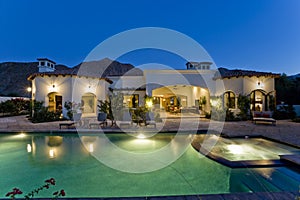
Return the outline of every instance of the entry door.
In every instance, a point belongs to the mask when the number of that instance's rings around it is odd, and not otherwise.
[[[56,111],[62,111],[62,96],[58,95],[55,95],[55,99]]]

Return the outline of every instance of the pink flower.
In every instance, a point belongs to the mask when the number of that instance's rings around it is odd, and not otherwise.
[[[61,196],[65,196],[65,191],[63,190],[61,190],[60,193]]]
[[[14,196],[18,194],[22,194],[23,193],[20,189],[16,188],[13,188],[13,191],[6,194],[6,196],[10,196],[13,195]]]
[[[51,178],[47,180],[44,182],[51,184],[51,185],[55,185],[55,179],[53,178]]]

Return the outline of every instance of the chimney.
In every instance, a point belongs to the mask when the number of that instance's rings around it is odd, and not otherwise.
[[[38,65],[39,71],[40,72],[54,72],[55,70],[55,64],[57,64],[53,61],[49,59],[45,58],[39,58],[37,59],[39,63]]]

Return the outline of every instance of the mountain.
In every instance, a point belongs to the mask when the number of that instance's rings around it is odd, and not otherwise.
[[[119,61],[114,61],[108,58],[104,58],[104,59],[98,61],[94,61],[84,62],[77,65],[73,68],[71,68],[76,70],[76,74],[81,75],[101,77],[114,76],[121,76],[125,75],[138,76],[144,75],[143,74],[142,70],[139,69],[130,64],[126,64],[118,62]]]
[[[288,76],[289,79],[295,79],[293,80],[297,79],[300,79],[300,72],[299,74]]]
[[[0,64],[0,96],[11,96],[30,97],[29,91],[27,93],[27,88],[31,86],[31,82],[26,79],[33,74],[38,73],[38,62],[4,62]],[[83,62],[71,68],[64,65],[59,64],[55,66],[56,70],[51,73],[76,74],[91,76],[96,76],[105,77],[109,76],[132,75],[141,75],[144,73],[139,69],[130,64],[125,64],[106,58],[98,61]]]

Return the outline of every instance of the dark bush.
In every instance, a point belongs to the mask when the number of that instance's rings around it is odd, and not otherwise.
[[[22,98],[18,98],[14,99],[8,100],[4,102],[1,102],[0,105],[0,113],[2,113],[2,116],[12,116],[24,114],[28,114],[30,110],[30,101]]]
[[[275,110],[273,114],[273,118],[278,120],[289,119],[294,119],[296,116],[296,114],[292,105],[287,105],[289,106],[283,105],[278,108],[280,109]]]
[[[295,122],[300,123],[300,118],[296,118],[291,121]]]
[[[43,102],[41,101],[35,101],[31,103],[31,108],[33,111],[33,113],[31,113],[31,121],[34,123],[46,122],[57,121],[61,120],[61,112],[50,111],[49,112],[48,107],[43,106]]]

